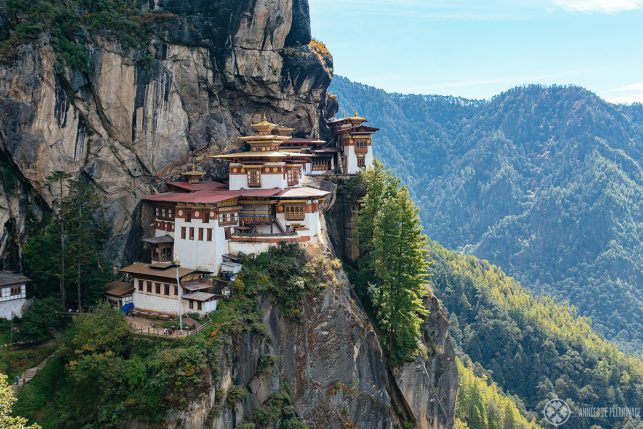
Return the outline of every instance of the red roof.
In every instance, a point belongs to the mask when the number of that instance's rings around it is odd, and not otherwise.
[[[148,201],[166,202],[198,203],[213,204],[235,198],[242,197],[268,197],[277,196],[282,190],[278,188],[266,189],[229,190],[220,186],[226,186],[216,182],[203,182],[195,185],[189,185],[197,189],[190,191],[188,187],[180,186],[189,192],[169,192],[148,196],[144,199]],[[184,182],[178,182],[183,186]]]
[[[170,192],[147,196],[144,200],[155,202],[170,202],[214,204],[231,199],[241,197],[257,197],[296,198],[319,198],[327,195],[330,193],[309,187],[281,189],[277,188],[267,189],[253,189],[235,190],[233,191],[221,188],[222,184],[215,182],[204,182],[190,186],[197,188],[197,190],[185,192]],[[184,182],[180,182],[182,186]]]
[[[171,187],[174,187],[186,190],[191,192],[198,191],[206,190],[227,189],[227,185],[223,183],[211,181],[202,182],[195,184],[191,184],[187,182],[170,182],[167,184]]]

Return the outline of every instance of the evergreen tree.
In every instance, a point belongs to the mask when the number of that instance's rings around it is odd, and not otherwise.
[[[27,272],[33,279],[38,297],[42,298],[53,295],[57,278],[59,289],[57,293],[64,307],[71,304],[80,309],[82,304],[93,304],[102,296],[104,286],[112,276],[110,269],[100,253],[108,234],[108,230],[98,213],[99,207],[98,198],[93,187],[84,182],[67,179],[65,183],[59,180],[63,175],[56,175],[56,184],[63,193],[62,201],[56,203],[57,213],[52,222],[39,233],[31,236],[25,246],[24,257]],[[75,286],[76,298],[69,300],[67,290],[71,285]]]
[[[65,281],[65,214],[63,209],[65,194],[65,186],[67,181],[71,179],[71,175],[63,171],[58,170],[52,173],[47,179],[47,183],[58,191],[58,197],[54,202],[54,209],[57,209],[57,222],[59,229],[59,239],[60,247],[59,251],[60,269],[58,275],[61,306],[64,311],[66,304]]]
[[[367,190],[361,201],[358,229],[361,255],[359,266],[363,278],[368,280],[367,301],[382,335],[382,339],[392,361],[397,362],[411,359],[419,349],[420,328],[427,313],[423,300],[427,292],[426,273],[428,268],[426,260],[426,250],[427,238],[423,233],[418,214],[406,188],[399,188],[399,180],[386,171],[380,163],[376,163],[364,173],[362,177],[366,184]]]

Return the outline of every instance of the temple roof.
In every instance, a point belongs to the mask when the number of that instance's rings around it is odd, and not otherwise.
[[[21,274],[8,271],[0,271],[0,286],[6,286],[18,284],[23,284],[32,281],[25,276]]]
[[[121,297],[129,295],[134,291],[134,287],[131,283],[122,281],[114,281],[107,284],[105,294],[117,297]]]
[[[155,202],[161,202],[214,204],[231,199],[243,197],[248,198],[254,197],[265,198],[273,197],[276,198],[305,198],[322,197],[328,195],[329,192],[307,187],[282,189],[280,188],[262,189],[244,189],[240,190],[214,189],[208,189],[191,192],[170,192],[147,196],[144,200]]]
[[[348,133],[346,132],[355,133],[363,132],[366,133],[373,133],[378,131],[381,129],[362,125],[361,125],[353,127],[340,130],[338,131],[341,133]]]
[[[204,302],[208,301],[216,297],[214,294],[206,292],[195,292],[193,293],[187,294],[182,296],[183,299],[191,300],[195,301]]]
[[[282,198],[308,198],[315,197],[320,198],[329,195],[329,192],[313,188],[307,187],[302,187],[298,188],[289,188],[284,190],[275,197]]]
[[[308,145],[323,144],[327,141],[315,139],[299,138],[291,138],[283,142],[283,144],[288,145]]]
[[[265,152],[258,151],[256,152],[242,152],[211,156],[212,158],[219,159],[225,159],[248,158],[289,158],[306,157],[310,157],[313,155],[307,154],[297,153],[281,151],[277,151]]]
[[[168,235],[163,235],[165,236],[155,237],[145,238],[140,241],[142,241],[151,244],[153,244],[174,243],[174,239],[172,236]]]
[[[185,191],[192,192],[206,190],[228,189],[228,185],[218,182],[210,181],[206,181],[208,182],[203,182],[192,184],[188,182],[170,182],[167,184],[171,187],[175,187]]]
[[[161,278],[171,280],[176,280],[176,266],[170,263],[152,265],[139,262],[136,262],[129,266],[122,268],[119,272],[135,275],[143,275]],[[210,272],[201,270],[189,269],[191,268],[178,267],[179,279],[192,274],[210,274]]]

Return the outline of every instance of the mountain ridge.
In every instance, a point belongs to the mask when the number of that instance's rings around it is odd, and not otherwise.
[[[430,236],[449,248],[460,249],[498,265],[534,292],[551,294],[576,306],[583,316],[592,316],[595,328],[608,338],[618,341],[627,351],[641,353],[643,341],[640,313],[643,295],[636,285],[643,284],[642,248],[643,228],[643,176],[640,165],[643,159],[643,105],[611,105],[591,92],[578,86],[525,86],[508,90],[488,100],[468,102],[454,97],[391,94],[336,76],[330,88],[345,108],[355,109],[381,127],[376,154],[408,185],[422,212],[423,222]]]

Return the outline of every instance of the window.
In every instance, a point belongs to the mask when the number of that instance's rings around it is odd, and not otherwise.
[[[147,281],[146,285],[147,287],[147,292],[150,293],[152,292],[152,283],[151,281]]]
[[[368,141],[363,139],[358,139],[360,140],[356,140],[355,152],[358,154],[364,154],[368,152]]]
[[[176,286],[173,286],[174,291],[174,295],[177,296],[178,296],[178,286],[174,285]]]
[[[138,280],[138,289],[139,291],[143,291],[144,284],[143,280]]]
[[[164,295],[169,296],[170,294],[170,285],[166,284],[164,286]]]
[[[287,172],[288,185],[291,186],[297,185],[299,182],[299,169],[288,169]]]
[[[199,228],[198,233],[198,239],[199,241],[203,241],[204,239],[204,230],[203,228]]]
[[[255,168],[251,169],[248,169],[247,180],[248,178],[248,186],[251,187],[260,187],[261,185],[261,173],[259,169],[253,169]]]
[[[204,210],[203,221],[203,223],[209,223],[210,219],[210,210],[206,210],[208,209]]]
[[[366,167],[365,156],[363,155],[357,155],[357,164],[359,168],[364,168]]]
[[[201,302],[197,302],[197,310],[200,311],[202,310],[202,304]]]
[[[291,206],[285,206],[285,216],[286,220],[295,221],[301,221],[305,219],[305,213],[303,205],[293,205]]]
[[[160,295],[161,293],[161,284],[159,283],[155,283],[155,293]]]
[[[185,240],[186,238],[186,227],[181,227],[181,239]]]
[[[189,232],[189,238],[190,240],[194,240],[195,236],[195,229],[194,227],[190,227]]]
[[[21,295],[22,293],[22,287],[20,286],[16,286],[18,287],[11,287],[11,291],[10,292],[11,296]]]
[[[192,214],[191,209],[185,209],[185,221],[187,222],[191,222]]]
[[[207,229],[207,241],[211,242],[212,240],[212,229]]]
[[[194,301],[190,300],[189,301],[189,307],[190,309],[194,309]]]
[[[155,213],[156,217],[159,217],[160,215],[160,210],[159,208],[155,208]]]

